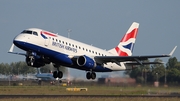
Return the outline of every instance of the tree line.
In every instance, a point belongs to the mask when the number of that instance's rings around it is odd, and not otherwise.
[[[176,57],[171,57],[173,58],[169,58],[168,62],[165,64],[161,64],[143,65],[139,65],[135,68],[129,71],[127,71],[124,73],[128,75],[132,78],[136,79],[136,82],[139,83],[151,83],[155,81],[157,81],[167,83],[180,83],[180,63],[177,59]],[[37,69],[26,65],[26,62],[22,61],[18,61],[20,62],[13,62],[9,64],[7,63],[1,63],[0,66],[0,74],[7,75],[21,75],[19,74],[25,75],[30,73],[32,74],[37,73]],[[47,65],[43,66],[43,68],[41,68],[41,72],[47,72],[56,70],[51,63]],[[63,73],[67,73],[67,68],[63,67],[62,67],[60,69]],[[162,62],[162,60],[160,59],[155,59],[154,62]]]
[[[20,62],[13,62],[9,64],[7,63],[1,63],[0,66],[0,74],[5,75],[21,75],[32,74],[37,73],[37,69],[33,67],[27,66],[26,62],[22,61],[18,61]],[[56,70],[53,66],[52,64],[48,64],[44,66],[40,69],[42,73],[45,73]],[[60,70],[64,73],[68,72],[67,71],[64,67],[61,67]]]
[[[127,74],[132,78],[136,79],[136,82],[139,83],[143,84],[150,83],[157,81],[163,83],[180,83],[180,63],[177,59],[176,57],[171,57],[173,58],[169,58],[167,63],[165,65],[163,64],[158,64],[146,65],[142,65],[136,66],[138,67],[133,69],[133,70],[125,72]],[[154,62],[162,62],[162,60],[160,59],[155,59]]]

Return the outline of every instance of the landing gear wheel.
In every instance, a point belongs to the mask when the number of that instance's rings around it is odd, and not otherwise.
[[[86,75],[86,77],[88,80],[91,79],[91,73],[89,71]]]
[[[96,77],[96,73],[94,72],[87,72],[86,77],[88,80],[91,79],[93,79],[93,81]]]
[[[58,78],[62,78],[63,77],[63,73],[60,71],[58,71]]]
[[[56,78],[58,77],[58,72],[56,71],[53,72],[53,77]]]
[[[31,66],[30,58],[26,57],[26,62],[28,66]]]
[[[38,85],[41,85],[42,81],[40,79],[38,82]]]
[[[91,74],[91,78],[94,80],[96,77],[96,73],[92,72]]]
[[[63,72],[59,70],[60,65],[58,64],[53,64],[56,69],[57,67],[57,71],[54,71],[53,76],[55,78],[57,78],[57,76],[60,80],[63,76]]]

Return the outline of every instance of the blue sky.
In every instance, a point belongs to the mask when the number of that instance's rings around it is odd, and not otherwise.
[[[174,46],[180,44],[180,35],[179,31],[180,27],[180,0],[157,0],[159,1],[153,0],[148,1],[146,0],[86,0],[23,0],[1,0],[0,3],[0,44],[1,48],[0,55],[0,62],[8,63],[20,61],[24,61],[25,57],[16,55],[9,54],[7,53],[12,43],[13,38],[26,28],[30,28],[34,27],[41,28],[46,30],[53,31],[61,35],[66,36],[68,35],[67,29],[73,29],[69,36],[73,39],[105,49],[110,49],[116,46],[129,27],[134,21],[140,23],[139,31],[136,42],[133,55],[145,55],[168,54],[172,50]],[[177,57],[180,61],[179,46],[173,56]],[[167,62],[168,58],[163,59],[163,61]],[[20,49],[14,49],[17,51],[21,51]],[[80,70],[76,70],[77,72]]]

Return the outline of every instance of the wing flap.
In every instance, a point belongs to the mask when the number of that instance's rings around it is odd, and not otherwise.
[[[143,65],[156,64],[164,64],[164,62],[142,62],[142,66]],[[141,65],[139,63],[135,62],[128,62],[130,63],[126,63],[124,64],[131,65]]]
[[[157,58],[166,57],[170,57],[170,55],[153,55],[151,56],[120,56],[122,57],[118,56],[96,56],[93,58],[97,61],[104,62],[102,63],[112,62],[116,62],[114,61],[118,62],[116,61],[121,62],[130,61],[134,61],[138,62],[139,61],[148,60],[150,58]]]

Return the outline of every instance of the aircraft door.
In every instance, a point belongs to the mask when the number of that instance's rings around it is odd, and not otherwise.
[[[47,37],[45,40],[45,44],[44,42],[45,46],[48,46],[50,41],[49,37],[48,39]]]

